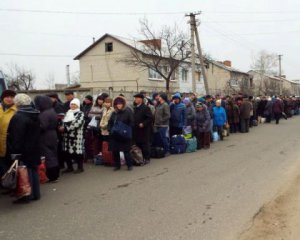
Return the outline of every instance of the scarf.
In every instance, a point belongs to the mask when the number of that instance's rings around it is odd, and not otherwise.
[[[63,121],[63,122],[67,123],[65,122],[71,122],[75,120],[75,113],[79,112],[81,110],[79,109],[71,110],[70,108],[66,114],[66,115]]]

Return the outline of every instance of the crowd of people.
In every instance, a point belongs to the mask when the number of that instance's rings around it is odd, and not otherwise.
[[[0,117],[0,176],[4,175],[16,158],[27,167],[32,190],[31,195],[17,199],[14,203],[27,203],[31,201],[40,199],[40,188],[38,169],[41,163],[41,158],[45,160],[47,178],[53,183],[58,181],[60,174],[75,173],[75,174],[84,172],[84,162],[92,161],[106,151],[110,151],[115,171],[121,169],[123,158],[129,171],[133,170],[134,160],[131,152],[133,145],[140,149],[142,157],[142,165],[149,164],[151,157],[169,155],[171,151],[172,139],[182,135],[187,139],[196,139],[196,150],[209,149],[212,142],[220,140],[232,133],[248,133],[250,128],[264,122],[271,123],[274,119],[277,125],[281,118],[287,118],[299,114],[300,101],[298,97],[266,96],[255,97],[244,95],[238,95],[221,97],[220,95],[213,96],[207,95],[199,98],[193,93],[183,96],[179,92],[169,97],[164,93],[154,93],[150,96],[144,91],[134,95],[133,104],[129,104],[123,94],[113,99],[106,93],[102,93],[94,99],[92,95],[87,95],[82,102],[75,96],[73,91],[65,91],[66,103],[62,102],[56,93],[52,93],[32,99],[27,94],[18,94],[11,90],[6,90],[1,94]],[[108,144],[108,149],[104,148],[104,143]]]

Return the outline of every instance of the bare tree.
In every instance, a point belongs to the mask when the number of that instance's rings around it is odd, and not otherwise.
[[[263,50],[262,50],[254,57],[253,62],[251,66],[251,68],[259,74],[259,85],[257,86],[259,95],[260,94],[268,95],[272,95],[269,93],[273,93],[278,94],[277,91],[279,91],[277,84],[270,80],[269,76],[275,76],[277,72],[278,61],[277,60],[277,55],[273,53],[268,53],[267,51]]]
[[[190,40],[187,34],[186,34],[175,25],[172,27],[168,26],[164,26],[158,31],[153,30],[146,18],[140,21],[141,28],[140,33],[144,40],[142,41],[135,42],[135,47],[131,51],[130,55],[123,58],[119,61],[133,67],[140,67],[147,70],[156,72],[161,78],[165,80],[166,90],[168,93],[170,89],[170,83],[179,67],[183,65],[185,61],[189,58],[191,53],[190,48]]]
[[[29,90],[33,89],[35,80],[35,77],[32,71],[19,66],[16,64],[11,64],[8,68],[8,72],[6,72],[5,76],[7,80],[8,87],[11,89],[18,90]]]
[[[50,89],[54,89],[55,87],[55,77],[53,73],[49,73],[47,77],[46,78],[47,87]]]

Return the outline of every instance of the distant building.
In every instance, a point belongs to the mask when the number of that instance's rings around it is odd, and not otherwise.
[[[91,45],[74,58],[74,60],[79,60],[80,68],[80,83],[83,88],[92,88],[95,94],[100,92],[109,90],[114,91],[136,91],[144,90],[148,92],[161,91],[165,91],[165,80],[155,71],[151,69],[145,69],[138,67],[130,67],[120,60],[131,54],[132,49],[136,49],[138,45],[145,44],[149,44],[149,42],[141,41],[136,42],[132,40],[109,34],[106,34]],[[251,90],[251,80],[249,74],[238,70],[231,67],[231,61],[222,62],[206,59],[205,65],[209,88],[211,94],[228,94]],[[192,69],[190,61],[186,61],[173,75],[170,85],[170,92],[174,92],[178,91],[187,93],[192,91]],[[199,62],[196,65],[196,90],[199,95],[205,94],[204,82]],[[161,41],[156,39],[151,42],[155,41],[155,44],[161,44]]]

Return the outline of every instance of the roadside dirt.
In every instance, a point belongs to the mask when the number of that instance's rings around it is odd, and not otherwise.
[[[283,192],[273,200],[267,204],[262,207],[253,218],[253,222],[252,226],[241,234],[239,240],[296,240],[300,239],[300,175],[289,185],[288,189]]]

